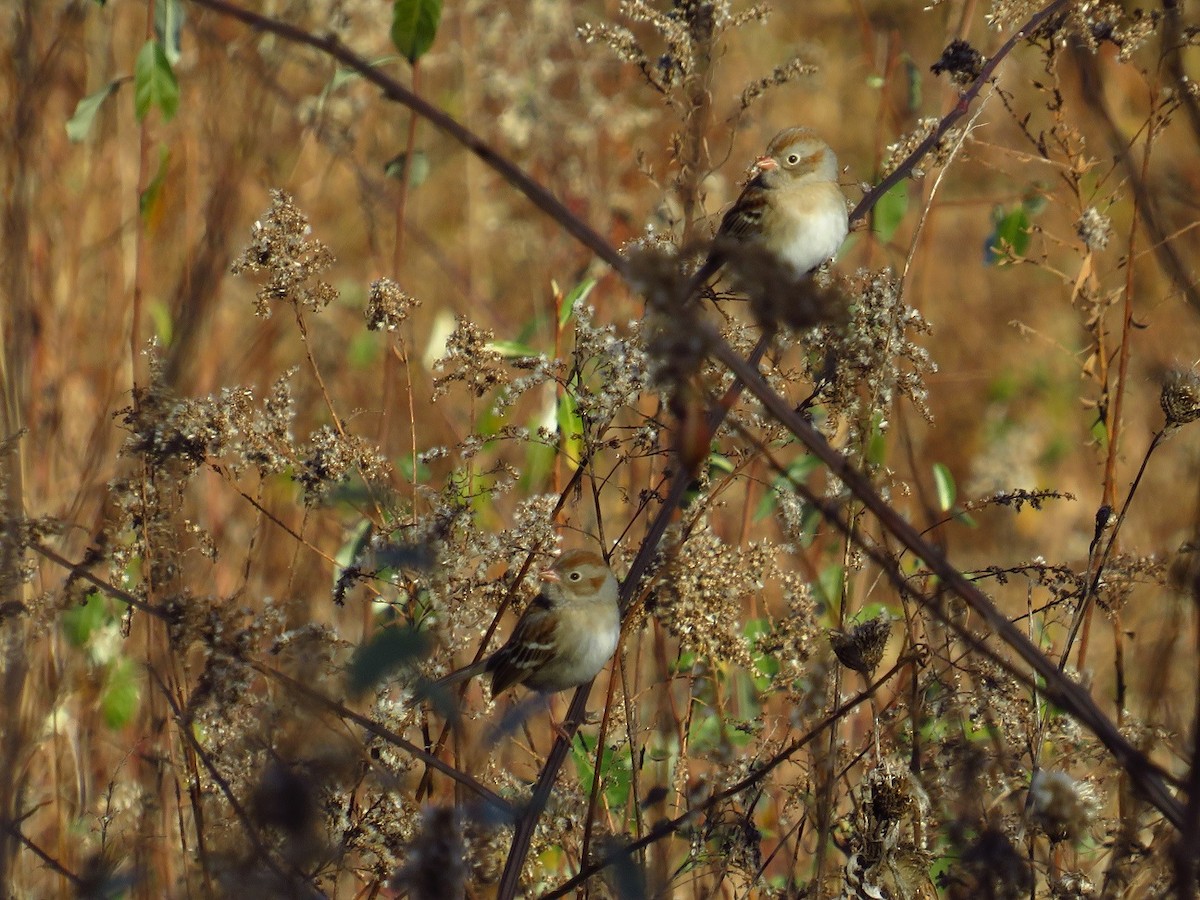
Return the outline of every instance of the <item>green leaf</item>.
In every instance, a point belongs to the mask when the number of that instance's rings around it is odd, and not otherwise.
[[[758,690],[763,690],[768,686],[770,679],[780,671],[780,663],[774,657],[758,652],[757,647],[759,639],[769,634],[771,630],[769,622],[765,619],[752,619],[747,621],[743,631],[750,652],[757,671],[754,675],[754,681]]]
[[[576,385],[573,379],[567,390],[562,391],[558,401],[556,416],[563,452],[571,462],[577,463],[584,458],[584,445],[583,438],[584,426],[571,390]]]
[[[629,797],[632,775],[631,753],[627,745],[616,751],[606,745],[601,753],[600,776],[608,808],[618,815],[624,810]],[[571,752],[579,780],[585,792],[590,793],[595,777],[596,740],[594,736],[581,733],[571,745]]]
[[[428,636],[418,629],[400,626],[381,628],[367,644],[359,648],[351,661],[348,672],[348,681],[351,692],[360,694],[399,669],[410,666],[427,657],[431,649]]]
[[[429,480],[430,472],[428,465],[422,461],[418,459],[414,469],[414,458],[409,454],[396,458],[395,465],[397,470],[404,480],[410,483],[424,483]]]
[[[719,453],[713,452],[708,455],[708,467],[710,473],[731,474],[734,472],[734,464],[730,459]]]
[[[156,40],[147,41],[139,53],[135,65],[135,109],[137,121],[141,122],[152,107],[159,109],[165,121],[169,121],[177,111],[179,100],[179,87],[169,61],[162,47]]]
[[[881,241],[886,243],[892,239],[907,211],[908,203],[908,185],[906,181],[901,181],[884,194],[877,203],[872,213],[872,229]]]
[[[437,31],[442,9],[442,0],[394,0],[391,34],[393,44],[414,65],[431,47]]]
[[[172,339],[174,322],[168,304],[156,300],[148,305],[148,311],[153,324],[157,341],[164,347],[169,347]]]
[[[84,604],[66,609],[60,619],[63,632],[69,643],[77,647],[83,647],[96,629],[112,620],[113,616],[106,599],[98,591],[88,595]]]
[[[539,356],[538,351],[532,347],[520,341],[504,340],[493,340],[486,345],[485,349],[496,352],[506,359],[519,359]]]
[[[999,208],[993,214],[995,227],[986,244],[986,260],[989,265],[995,265],[1007,259],[1009,253],[1017,257],[1023,257],[1027,250],[1031,239],[1031,219],[1028,211],[1023,203],[1007,211]]]
[[[526,444],[525,463],[521,471],[520,486],[523,492],[539,492],[544,489],[545,480],[553,468],[554,459],[556,455],[556,448],[536,439],[532,439]]]
[[[380,341],[376,335],[365,330],[356,332],[350,340],[345,352],[345,358],[351,368],[360,371],[372,367],[377,363],[380,353]]]
[[[406,167],[410,169],[407,176],[409,185],[415,188],[427,181],[431,168],[429,156],[424,151],[415,151],[412,156],[410,167],[407,154],[403,152],[399,153],[386,163],[384,167],[384,172],[387,177],[400,181],[404,180]]]
[[[140,689],[137,676],[137,668],[130,658],[122,658],[109,669],[100,701],[101,714],[105,723],[110,729],[119,730],[129,723],[137,712],[140,695]]]
[[[577,303],[585,302],[597,283],[595,279],[585,279],[576,286],[564,299],[559,314],[559,326],[561,330],[571,318]]]
[[[77,143],[82,142],[88,135],[105,100],[114,93],[124,79],[116,79],[94,93],[79,100],[73,114],[66,124],[66,132],[70,141]]]
[[[908,110],[914,113],[922,108],[923,103],[922,82],[923,72],[908,53],[904,53],[903,58],[907,91],[907,98]]]
[[[844,581],[844,569],[837,565],[828,565],[819,572],[818,583],[818,594],[828,609],[835,609],[842,597]]]
[[[948,468],[943,463],[936,463],[932,466],[939,509],[943,512],[947,512],[953,507],[956,497],[956,486],[953,476]]]

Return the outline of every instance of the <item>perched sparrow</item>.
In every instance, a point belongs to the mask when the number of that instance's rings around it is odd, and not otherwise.
[[[493,696],[519,683],[546,694],[585,684],[594,678],[615,652],[620,632],[617,580],[601,558],[591,551],[573,550],[565,553],[540,577],[547,584],[524,612],[507,642],[489,657],[447,675],[432,686],[432,690],[442,689],[485,672],[491,672]]]
[[[837,183],[837,160],[831,148],[807,127],[792,127],[782,131],[772,139],[764,155],[756,161],[754,177],[747,183],[736,202],[723,217],[713,248],[707,260],[693,278],[693,284],[702,284],[724,264],[731,254],[731,246],[740,243],[757,246],[769,252],[780,264],[789,266],[797,278],[814,269],[834,255],[848,233],[848,215],[844,197]]]

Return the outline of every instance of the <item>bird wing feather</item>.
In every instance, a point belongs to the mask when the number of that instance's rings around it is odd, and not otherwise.
[[[487,668],[492,674],[492,691],[493,697],[512,686],[522,684],[554,657],[554,634],[556,623],[551,602],[543,595],[539,595],[532,603],[505,645],[489,659]]]

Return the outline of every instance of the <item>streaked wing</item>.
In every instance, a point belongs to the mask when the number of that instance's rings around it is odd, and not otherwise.
[[[554,645],[553,641],[555,624],[550,601],[540,594],[525,612],[507,643],[489,659],[488,669],[492,672],[492,695],[497,695],[512,686],[522,684],[552,658]]]
[[[761,224],[766,204],[765,188],[760,175],[749,183],[733,207],[727,212],[722,221],[718,232],[719,236],[742,240],[759,235],[761,228]]]

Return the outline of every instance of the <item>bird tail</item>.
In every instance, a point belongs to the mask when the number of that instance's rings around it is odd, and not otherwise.
[[[451,695],[451,690],[457,685],[483,673],[487,670],[488,659],[484,658],[470,665],[461,668],[435,681],[423,683],[415,692],[414,701],[418,703],[429,700],[440,715],[451,716],[457,712],[457,698]]]
[[[460,683],[484,673],[487,667],[488,659],[484,658],[470,665],[461,668],[431,683],[427,689],[430,693],[436,691],[444,691]]]

